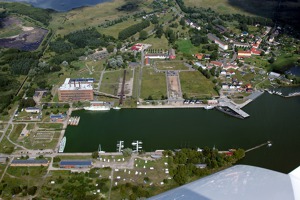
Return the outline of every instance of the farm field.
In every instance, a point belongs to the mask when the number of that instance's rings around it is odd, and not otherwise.
[[[214,89],[214,84],[200,73],[201,72],[196,71],[194,72],[180,72],[179,76],[180,78],[182,93],[187,95],[188,98],[194,97],[197,98],[210,98],[218,95],[216,91]]]

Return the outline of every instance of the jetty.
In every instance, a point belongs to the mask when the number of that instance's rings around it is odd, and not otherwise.
[[[79,124],[80,118],[79,116],[73,116],[75,117],[71,117],[68,121],[68,125],[77,126]]]
[[[268,146],[266,145],[271,146],[271,144],[272,146],[271,141],[268,141],[264,143],[256,146],[252,148],[245,150],[245,154],[246,153],[259,148],[264,146]]]
[[[234,104],[230,102],[220,102],[219,105],[221,107],[227,107],[236,113],[240,116],[241,116],[242,119],[249,117],[250,115],[245,112],[242,110],[241,110],[239,106],[237,106]],[[237,117],[238,116],[232,115],[233,116]]]

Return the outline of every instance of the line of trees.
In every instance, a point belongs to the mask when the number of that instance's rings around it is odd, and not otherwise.
[[[130,26],[119,32],[118,39],[123,40],[124,40],[133,35],[136,34],[136,33],[141,31],[149,26],[150,26],[150,21],[146,20],[143,21],[137,24]]]

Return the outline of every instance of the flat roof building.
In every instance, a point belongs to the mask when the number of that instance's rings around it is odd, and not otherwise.
[[[45,159],[38,159],[40,160],[32,159],[23,160],[21,159],[15,159],[11,162],[10,166],[47,166],[49,165],[49,161]]]
[[[94,79],[74,79],[66,78],[66,79],[63,85],[58,89],[58,93],[59,101],[74,101],[89,100],[93,100],[94,98],[93,92],[92,81]]]
[[[88,168],[92,167],[92,161],[90,160],[64,160],[60,162],[60,168]]]

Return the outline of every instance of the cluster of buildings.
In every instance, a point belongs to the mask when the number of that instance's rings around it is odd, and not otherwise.
[[[94,100],[93,88],[92,83],[93,85],[94,79],[92,78],[86,78],[74,79],[66,78],[65,81],[62,86],[59,87],[58,91],[58,95],[59,101],[82,101],[86,100],[91,101],[89,100]]]

